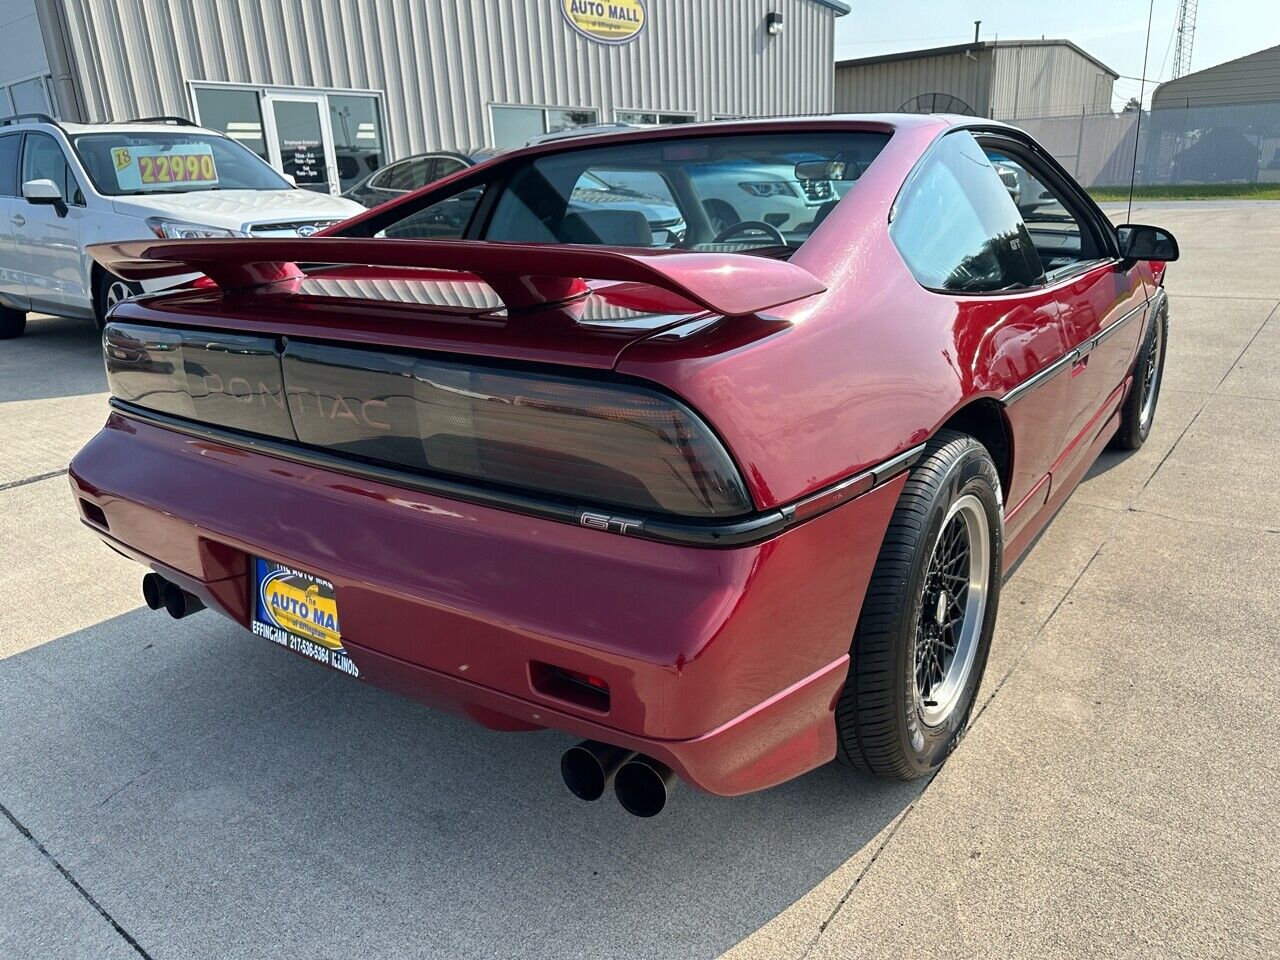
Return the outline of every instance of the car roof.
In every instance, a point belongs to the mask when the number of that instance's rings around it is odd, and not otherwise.
[[[168,119],[150,118],[140,120],[103,123],[86,123],[57,120],[51,117],[19,114],[14,117],[0,118],[0,131],[9,130],[38,129],[46,130],[50,128],[59,129],[70,137],[92,133],[165,133],[184,132],[223,137],[226,135],[220,131],[202,127],[182,118],[173,118],[174,122]]]

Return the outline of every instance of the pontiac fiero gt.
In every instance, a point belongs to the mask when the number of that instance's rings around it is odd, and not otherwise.
[[[719,123],[560,140],[502,155],[307,239],[151,241],[101,245],[92,254],[110,274],[132,281],[200,272],[196,285],[118,304],[103,337],[113,408],[104,429],[73,460],[70,479],[83,521],[116,550],[146,565],[145,599],[181,618],[206,606],[312,660],[503,731],[555,727],[585,740],[564,755],[561,772],[574,793],[592,800],[612,788],[633,814],[656,814],[677,777],[722,796],[767,788],[834,759],[889,777],[914,778],[935,769],[961,738],[987,658],[1002,580],[1107,445],[1135,450],[1148,435],[1158,400],[1168,323],[1163,271],[1178,249],[1167,232],[1141,224],[1116,228],[1055,161],[1018,129],[972,118],[870,116]],[[589,204],[583,182],[630,193],[636,205]],[[645,205],[678,209],[669,226],[655,231]],[[1021,210],[1014,191],[1039,198]]]

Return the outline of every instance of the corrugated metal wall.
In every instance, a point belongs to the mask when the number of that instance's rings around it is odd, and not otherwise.
[[[440,148],[479,145],[489,142],[488,105],[494,102],[598,108],[602,122],[611,120],[613,108],[692,112],[701,120],[723,115],[774,115],[831,111],[835,11],[811,0],[649,0],[646,30],[626,46],[605,46],[576,35],[561,15],[560,0],[43,0],[59,6],[72,52],[83,119],[117,119],[156,114],[192,115],[187,81],[202,80],[383,90],[392,156]],[[763,20],[772,11],[784,13],[784,32],[769,38]]]
[[[984,50],[957,52],[935,56],[910,58],[862,65],[838,66],[835,73],[834,102],[836,112],[874,112],[895,111],[919,95],[939,92],[959,98],[969,105],[977,115],[985,115],[990,93],[991,52]]]
[[[1095,63],[1067,46],[1038,42],[1022,44],[1000,42],[995,49],[992,76],[991,117],[998,119],[1069,115],[1084,113],[1090,114],[1110,110],[1114,78]]]
[[[1152,102],[1153,109],[1203,106],[1217,104],[1257,102],[1280,100],[1280,46],[1276,46],[1164,83],[1155,90]]]

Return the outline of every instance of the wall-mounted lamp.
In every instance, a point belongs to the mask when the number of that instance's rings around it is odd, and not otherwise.
[[[783,27],[783,14],[776,12],[772,12],[767,14],[765,24],[766,22],[767,32],[771,37],[782,33]]]

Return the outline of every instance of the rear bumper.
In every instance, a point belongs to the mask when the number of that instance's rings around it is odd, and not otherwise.
[[[335,583],[344,641],[364,680],[498,729],[550,727],[638,750],[665,761],[696,786],[725,796],[767,787],[816,767],[835,756],[834,704],[848,670],[848,648],[862,596],[903,477],[763,543],[730,549],[709,549],[651,542],[461,502],[187,436],[116,414],[71,464],[71,482],[87,524],[112,546],[172,579],[242,626],[249,623],[249,558],[261,556],[316,573]],[[603,678],[611,688],[607,711],[569,702],[538,689],[532,670],[538,662]]]

